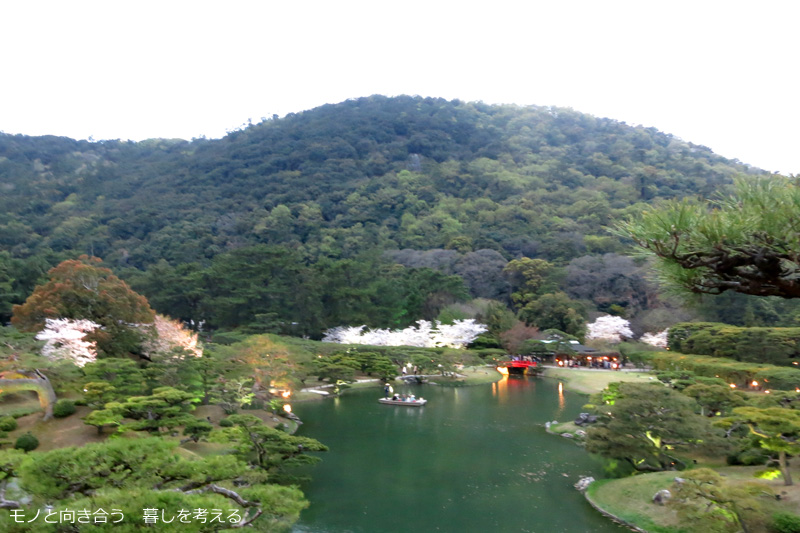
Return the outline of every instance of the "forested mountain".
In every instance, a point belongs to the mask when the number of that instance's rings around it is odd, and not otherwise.
[[[98,256],[136,286],[160,310],[181,318],[206,319],[218,327],[237,327],[257,320],[266,331],[280,324],[298,333],[315,334],[322,328],[355,320],[388,327],[434,315],[446,303],[471,296],[511,303],[512,282],[502,272],[509,260],[524,257],[542,259],[569,270],[573,279],[583,279],[574,269],[595,264],[582,256],[624,253],[624,245],[604,230],[613,220],[658,199],[695,195],[707,196],[728,185],[735,174],[761,172],[652,128],[635,127],[562,108],[499,106],[426,98],[372,96],[260,122],[218,139],[81,142],[65,138],[0,135],[0,220],[0,317],[7,317],[11,304],[24,300],[36,280],[59,260],[84,254]],[[447,265],[426,264],[420,253],[436,250]],[[582,288],[569,295],[601,306],[595,297]],[[647,307],[640,292],[631,306]],[[603,264],[620,264],[613,254]]]

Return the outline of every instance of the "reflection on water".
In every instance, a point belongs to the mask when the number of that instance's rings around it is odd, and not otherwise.
[[[382,389],[348,390],[342,398],[294,405],[295,411],[305,422],[299,433],[319,439],[331,448],[321,456],[323,461],[308,472],[314,480],[303,488],[312,505],[303,512],[295,531],[319,533],[351,533],[519,531],[580,533],[625,531],[593,510],[572,485],[583,475],[602,476],[600,466],[572,442],[544,432],[544,421],[576,417],[586,398],[563,391],[563,385],[547,380],[511,376],[489,385],[454,388],[431,385],[399,386],[400,392],[425,397],[429,403],[423,407],[379,405]]]

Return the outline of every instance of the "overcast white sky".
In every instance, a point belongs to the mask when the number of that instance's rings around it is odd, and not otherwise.
[[[797,32],[800,1],[645,0],[627,1],[506,0],[464,1],[297,0],[225,1],[142,0],[60,1],[11,0],[0,3],[0,131],[33,135],[53,134],[79,138],[139,140],[152,137],[219,137],[246,122],[373,94],[430,96],[481,102],[565,106],[597,116],[653,127],[765,170],[800,174],[800,39]]]

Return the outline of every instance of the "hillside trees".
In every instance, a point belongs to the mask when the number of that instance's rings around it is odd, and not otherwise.
[[[420,319],[434,319],[445,305],[466,299],[467,292],[460,277],[424,268],[408,268],[389,262],[372,252],[346,259],[322,259],[309,265],[296,250],[282,246],[257,245],[241,248],[216,256],[208,267],[189,265],[173,267],[162,261],[146,274],[133,277],[133,285],[150,297],[153,304],[160,312],[190,320],[195,324],[204,321],[212,328],[241,329],[249,333],[272,333],[319,336],[324,329],[341,325],[366,325],[374,327],[404,327]]]
[[[354,237],[381,248],[402,247],[406,241],[419,249],[447,246],[452,239],[468,239],[474,249],[495,249],[507,257],[542,257],[552,262],[568,261],[586,249],[600,253],[616,249],[601,227],[635,201],[706,193],[727,183],[731,175],[748,169],[651,128],[645,129],[568,110],[545,107],[492,106],[430,98],[372,96],[262,122],[218,140],[89,143],[56,137],[38,138],[3,134],[0,138],[0,181],[8,185],[0,202],[0,240],[15,257],[25,257],[51,247],[68,252],[93,250],[111,262],[143,269],[163,258],[173,265],[205,261],[238,245],[290,243],[314,260],[330,251],[351,255],[363,252],[347,240]],[[405,227],[400,222],[404,216],[413,217]]]
[[[139,143],[112,141],[93,143],[53,137],[39,138],[0,134],[0,246],[10,254],[6,276],[0,272],[0,319],[34,289],[44,264],[51,267],[64,258],[88,252],[102,257],[159,311],[182,320],[228,328],[250,325],[253,331],[310,334],[335,325],[360,322],[367,300],[383,309],[370,317],[373,327],[401,327],[421,318],[431,320],[438,297],[409,295],[408,280],[378,264],[381,279],[358,291],[333,264],[348,260],[363,263],[365,255],[407,247],[420,254],[445,246],[453,261],[445,268],[399,261],[408,268],[428,268],[463,278],[472,296],[509,303],[511,289],[501,270],[509,259],[538,258],[560,266],[581,256],[620,251],[620,239],[608,235],[603,227],[622,214],[643,209],[650,198],[677,198],[727,187],[734,172],[757,172],[666,134],[568,110],[546,107],[493,106],[432,98],[372,96],[251,125],[220,140],[151,140]],[[627,312],[641,308],[641,291],[633,290],[628,299],[603,291],[587,295],[596,306],[624,306]],[[242,265],[245,250],[258,246],[281,247],[290,251],[261,253],[265,265]],[[320,292],[329,300],[344,296],[350,302],[329,314],[316,303]],[[226,263],[246,277],[255,273],[255,283],[225,278]],[[298,290],[288,306],[283,291],[293,292],[292,282]],[[388,305],[395,296],[408,304]],[[350,303],[357,307],[348,317]]]
[[[287,248],[259,245],[254,247],[241,248],[216,257],[209,268],[203,271],[203,289],[206,293],[202,301],[204,317],[214,326],[232,328],[251,322],[259,315],[275,314],[285,321],[280,328],[286,331],[292,322],[302,323],[302,333],[308,333],[318,319],[319,309],[313,297],[314,284],[310,278],[308,270],[294,252]]]
[[[585,320],[585,309],[581,303],[571,300],[564,292],[546,293],[529,303],[519,311],[519,316],[527,325],[536,327],[543,331],[553,329],[558,330],[573,336],[582,337],[586,329]]]
[[[568,295],[574,299],[591,301],[599,311],[615,314],[625,312],[629,316],[652,306],[656,290],[645,280],[645,268],[636,265],[632,258],[610,253],[599,256],[583,256],[572,260],[567,267],[566,277],[563,284]]]

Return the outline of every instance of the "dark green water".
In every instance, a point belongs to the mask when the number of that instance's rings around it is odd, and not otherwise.
[[[507,378],[495,384],[464,387],[446,387],[431,385],[394,387],[427,398],[430,402],[422,408],[380,405],[377,400],[382,394],[381,388],[349,391],[341,398],[295,405],[295,411],[304,422],[299,434],[319,439],[331,448],[310,473],[314,480],[302,488],[312,504],[303,514],[294,531],[314,533],[473,532],[507,532],[578,533],[627,531],[595,512],[572,485],[582,476],[603,477],[600,465],[574,444],[560,437],[547,434],[543,426],[547,420],[570,420],[578,414],[587,397],[561,391],[557,381],[528,378]]]

